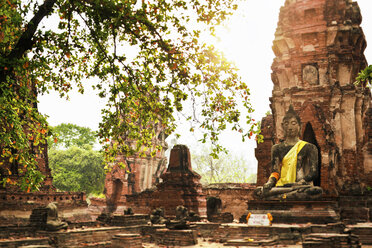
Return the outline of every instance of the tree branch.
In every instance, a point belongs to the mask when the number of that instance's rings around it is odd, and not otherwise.
[[[25,32],[23,33],[18,41],[18,42],[12,51],[5,57],[8,59],[20,59],[24,54],[27,50],[31,49],[34,43],[32,39],[36,31],[39,24],[44,17],[48,15],[53,11],[53,7],[57,0],[45,0],[45,1],[39,8],[39,9],[32,19],[29,22],[26,26]]]

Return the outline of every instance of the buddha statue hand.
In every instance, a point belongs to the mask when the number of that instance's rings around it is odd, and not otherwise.
[[[293,186],[300,186],[307,185],[311,185],[311,182],[306,181],[305,179],[301,179],[300,181],[293,183]]]
[[[275,185],[277,181],[275,177],[270,177],[268,181],[268,182],[263,185],[263,192],[264,194],[272,189]]]

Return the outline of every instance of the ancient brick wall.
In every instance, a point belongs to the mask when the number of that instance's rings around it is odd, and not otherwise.
[[[128,198],[127,207],[131,207],[135,213],[148,214],[155,208],[162,207],[165,209],[165,214],[170,216],[175,215],[174,209],[179,205],[186,205],[192,210],[198,209],[205,204],[207,199],[212,196],[221,199],[222,204],[221,212],[228,212],[232,214],[237,221],[247,210],[247,202],[254,199],[253,196],[253,192],[256,187],[254,184],[237,184],[232,185],[230,184],[222,184],[214,185],[202,188],[202,191],[194,191],[184,192],[183,190],[175,189],[166,193],[161,193],[157,190],[149,190],[133,195],[127,196]],[[199,194],[194,204],[187,203],[187,201],[180,200],[180,196],[185,195],[185,193]]]
[[[258,160],[257,175],[257,183],[256,181],[257,186],[261,186],[266,183],[270,175],[271,169],[271,148],[275,143],[274,126],[273,117],[274,116],[270,115],[263,118],[261,122],[261,134],[264,138],[262,143],[257,144],[257,148],[255,150],[255,156]]]
[[[221,205],[221,212],[228,212],[233,215],[235,220],[239,220],[242,215],[246,213],[247,209],[247,202],[254,199],[253,196],[253,192],[256,187],[256,184],[238,183],[223,183],[219,184],[215,184],[207,186],[203,190],[207,198],[212,196],[220,199],[222,204]]]
[[[348,194],[358,188],[363,191],[367,185],[372,185],[371,170],[372,159],[370,146],[371,138],[368,134],[371,123],[371,91],[361,86],[355,86],[354,82],[358,72],[367,65],[363,52],[366,46],[365,37],[360,26],[361,20],[360,10],[356,2],[345,0],[315,0],[311,1],[299,0],[287,0],[281,9],[278,25],[273,43],[273,50],[276,56],[272,65],[272,78],[274,86],[271,99],[271,105],[274,129],[272,134],[263,133],[265,138],[277,142],[283,138],[283,131],[280,124],[285,113],[291,103],[301,118],[303,137],[316,144],[319,150],[320,176],[320,185],[327,195]],[[258,175],[258,185],[267,180],[267,159],[263,158],[262,154],[269,154],[265,145],[258,145],[256,155],[259,164]],[[263,123],[262,127],[265,131],[272,123]]]

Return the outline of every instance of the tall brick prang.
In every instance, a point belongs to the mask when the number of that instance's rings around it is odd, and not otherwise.
[[[272,123],[267,125],[273,125],[271,134],[264,134],[266,140],[274,139],[275,144],[283,138],[283,131],[281,127],[282,118],[291,103],[302,120],[302,133],[303,139],[315,144],[319,148],[320,180],[316,184],[320,185],[327,196],[334,196],[340,194],[361,194],[366,186],[372,186],[372,162],[371,137],[368,133],[371,128],[371,91],[362,85],[354,85],[355,79],[359,71],[366,67],[367,63],[363,53],[366,47],[366,41],[360,25],[362,19],[359,8],[357,3],[350,0],[287,0],[281,9],[278,24],[273,43],[273,50],[276,56],[272,65],[272,79],[274,86],[271,99]],[[262,181],[270,169],[266,159],[271,156],[266,144],[258,144],[256,152],[258,161],[258,183]],[[263,130],[268,128],[263,121]]]

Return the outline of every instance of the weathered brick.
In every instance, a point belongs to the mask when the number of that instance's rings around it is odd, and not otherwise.
[[[371,96],[370,90],[354,84],[357,73],[367,65],[363,52],[366,46],[365,38],[360,25],[361,17],[357,2],[342,0],[316,0],[310,1],[298,0],[296,1],[287,1],[280,13],[277,30],[273,44],[273,49],[276,56],[272,65],[272,78],[274,86],[271,99],[272,116],[265,117],[262,121],[262,133],[264,137],[264,143],[258,144],[256,150],[256,157],[258,161],[257,184],[261,185],[266,182],[270,173],[270,142],[276,143],[283,138],[283,131],[281,127],[282,118],[291,103],[302,120],[302,134],[317,146],[320,152],[320,180],[315,182],[322,187],[326,196],[335,196],[339,194],[350,195],[363,193],[365,185],[372,185],[371,168],[372,149],[371,132],[372,123]]]

